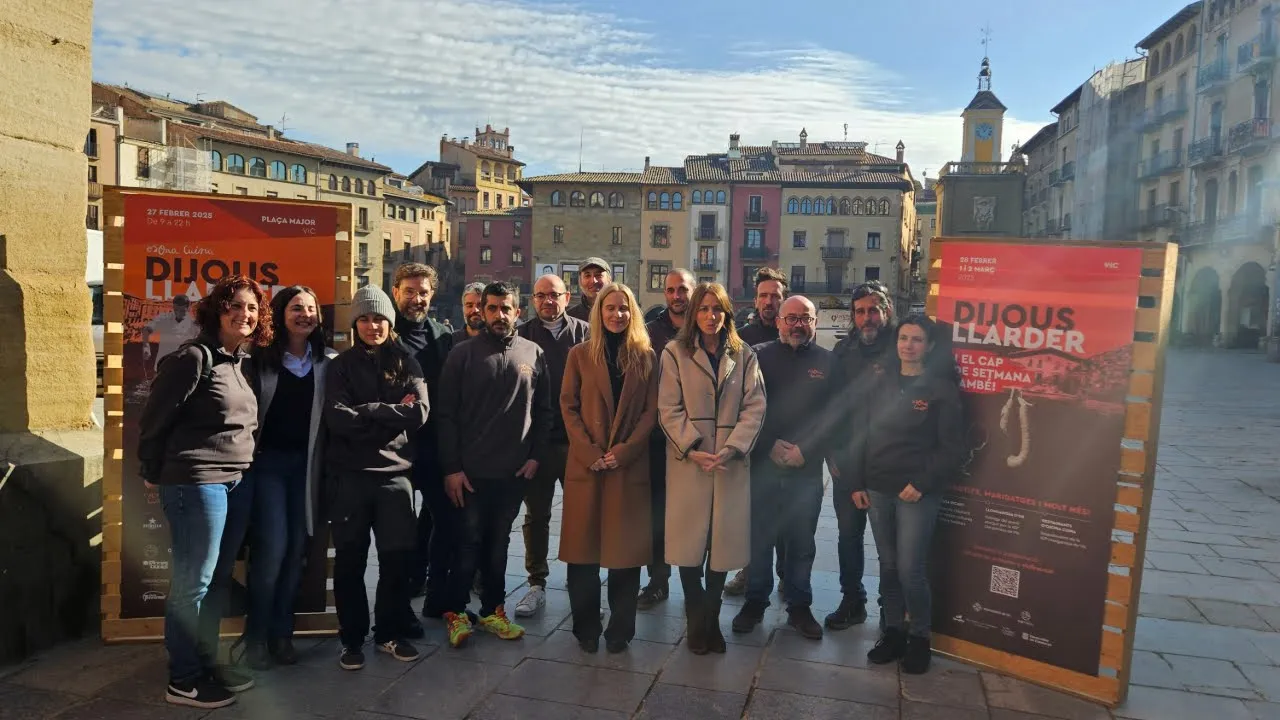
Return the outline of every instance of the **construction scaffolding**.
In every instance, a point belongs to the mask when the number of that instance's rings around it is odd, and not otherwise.
[[[1072,237],[1095,240],[1135,240],[1137,225],[1137,185],[1134,180],[1141,155],[1141,121],[1145,103],[1146,58],[1138,58],[1111,63],[1095,73],[1081,86],[1078,104],[1079,120],[1075,139],[1073,196],[1069,205],[1071,220],[1070,233]]]
[[[212,188],[213,175],[211,154],[212,150],[212,141],[206,138],[192,139],[185,136],[170,138],[170,142],[158,154],[153,150],[149,177],[139,181],[141,186],[152,189],[204,192],[209,192]]]

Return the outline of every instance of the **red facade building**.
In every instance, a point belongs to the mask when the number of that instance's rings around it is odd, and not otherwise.
[[[526,295],[532,283],[532,209],[525,207],[510,209],[465,212],[461,214],[460,233],[464,246],[460,248],[464,261],[464,273],[467,282],[482,281],[504,281],[517,284]]]

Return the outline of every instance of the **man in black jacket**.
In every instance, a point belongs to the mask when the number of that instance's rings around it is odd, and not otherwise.
[[[815,536],[824,490],[822,462],[826,453],[825,409],[830,400],[834,354],[815,344],[817,309],[806,297],[794,296],[782,303],[780,323],[785,329],[778,340],[755,346],[769,401],[761,433],[751,458],[751,566],[766,569],[773,563],[773,547],[784,542],[787,550],[781,575],[788,607],[788,624],[810,640],[822,638],[822,628],[812,614],[811,570],[816,551]],[[772,575],[766,571],[749,574],[746,603],[733,622],[733,632],[748,633],[762,620],[772,588]]]
[[[517,335],[541,347],[548,372],[553,421],[546,445],[542,449],[538,472],[527,485],[525,497],[525,518],[522,530],[525,544],[525,562],[530,589],[515,606],[515,617],[533,617],[545,606],[545,591],[549,569],[547,562],[553,501],[557,481],[563,484],[568,452],[568,439],[558,401],[569,350],[574,346],[587,340],[589,333],[589,323],[566,314],[569,294],[563,281],[558,275],[548,274],[539,278],[534,285],[533,305],[536,315],[517,327]]]
[[[446,616],[450,645],[459,648],[470,636],[473,628],[465,612],[472,578],[478,565],[482,575],[480,628],[506,639],[521,638],[524,629],[508,620],[504,609],[506,564],[511,528],[524,497],[526,484],[537,474],[541,452],[553,424],[548,373],[541,348],[514,333],[520,305],[517,289],[503,282],[487,285],[483,297],[487,332],[457,346],[448,356],[441,376],[437,428],[446,494],[462,514],[459,546],[449,578]]]
[[[413,597],[421,594],[426,588],[428,569],[433,577],[422,612],[427,617],[441,617],[440,604],[456,541],[456,511],[445,497],[439,464],[434,416],[429,418],[419,434],[412,476],[414,487],[422,496],[422,505],[419,512],[417,544],[409,581]],[[438,396],[440,374],[454,340],[447,328],[427,316],[438,282],[438,273],[431,265],[408,263],[397,268],[394,278],[393,295],[397,312],[395,328],[399,343],[419,362],[432,401]]]
[[[836,365],[833,380],[830,437],[833,444],[852,443],[850,405],[870,381],[873,370],[895,347],[892,307],[886,286],[878,282],[872,281],[857,286],[852,293],[852,326],[848,335],[835,345]],[[838,608],[824,619],[824,623],[828,629],[841,630],[866,621],[866,591],[862,581],[865,568],[865,535],[868,514],[854,505],[852,495],[855,484],[851,468],[843,469],[829,459],[833,480],[832,495],[839,531],[838,548],[842,600]]]

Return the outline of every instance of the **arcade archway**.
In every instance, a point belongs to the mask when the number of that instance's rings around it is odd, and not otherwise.
[[[1231,347],[1246,348],[1256,348],[1261,337],[1265,335],[1269,302],[1269,296],[1264,267],[1255,262],[1247,262],[1237,269],[1232,278],[1228,294],[1227,333]]]
[[[1219,333],[1221,316],[1222,296],[1218,273],[1212,267],[1205,267],[1197,271],[1188,290],[1183,311],[1185,315],[1184,331],[1186,335],[1200,342],[1207,344]]]

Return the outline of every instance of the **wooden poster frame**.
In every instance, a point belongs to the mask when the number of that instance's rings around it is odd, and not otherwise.
[[[121,596],[123,533],[123,457],[127,449],[123,447],[124,393],[123,355],[125,198],[132,195],[201,198],[227,202],[268,202],[280,205],[332,206],[337,209],[337,232],[335,236],[335,259],[336,283],[334,301],[335,344],[340,349],[350,342],[350,309],[354,280],[352,261],[352,210],[350,204],[279,198],[267,198],[108,186],[104,193],[104,370],[104,471],[103,484],[101,590],[101,638],[107,643],[159,641],[164,637],[164,617],[121,618]],[[328,610],[318,613],[300,613],[296,615],[296,632],[300,635],[336,635],[338,625],[335,612]],[[223,619],[220,633],[237,637],[243,630],[243,617]],[[333,557],[331,548],[327,553],[326,578],[332,577]],[[333,590],[326,589],[327,608],[334,607]],[[243,563],[237,561],[236,576],[243,577]]]
[[[950,243],[1137,249],[1143,250],[1125,414],[1124,433],[1120,448],[1120,470],[1116,482],[1115,516],[1102,633],[1099,676],[1083,674],[949,636],[934,634],[933,648],[954,658],[1115,707],[1125,701],[1129,685],[1151,501],[1155,482],[1166,350],[1170,334],[1178,251],[1174,244],[1127,242],[1046,241],[1022,238],[951,237],[934,239],[931,244],[926,314],[937,320],[943,247]]]

